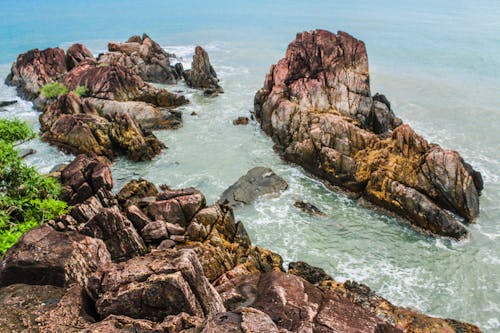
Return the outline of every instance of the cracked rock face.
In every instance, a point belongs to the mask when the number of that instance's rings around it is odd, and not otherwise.
[[[215,95],[224,91],[219,84],[219,80],[215,71],[210,62],[208,54],[201,46],[196,46],[190,71],[188,70],[184,71],[184,79],[189,87],[205,90],[205,95]]]
[[[343,32],[336,34],[322,30],[298,33],[295,40],[288,47],[285,57],[272,67],[264,82],[264,87],[255,94],[255,114],[263,129],[277,144],[277,148],[286,160],[299,164],[317,176],[362,198],[362,202],[382,208],[405,219],[418,229],[428,233],[456,238],[467,236],[467,230],[461,222],[472,223],[479,215],[479,198],[482,188],[481,175],[462,159],[457,152],[444,149],[428,142],[395,116],[386,97],[379,94],[371,95],[369,83],[368,60],[364,43]]]

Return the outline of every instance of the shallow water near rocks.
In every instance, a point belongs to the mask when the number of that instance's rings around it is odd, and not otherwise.
[[[157,136],[170,147],[152,162],[133,163],[119,158],[112,167],[117,190],[130,179],[139,177],[174,187],[194,186],[203,191],[211,204],[230,185],[254,166],[268,166],[288,181],[290,187],[279,196],[261,198],[255,205],[236,210],[236,219],[244,221],[254,243],[280,253],[286,261],[302,260],[321,267],[339,280],[352,279],[364,283],[397,305],[414,307],[428,314],[471,322],[478,325],[486,332],[500,332],[500,135],[498,129],[500,122],[500,4],[496,1],[423,1],[410,5],[392,1],[381,1],[375,6],[370,1],[351,1],[348,5],[339,1],[261,1],[209,2],[188,1],[174,4],[164,1],[146,1],[136,4],[126,1],[91,1],[66,7],[63,1],[6,1],[0,17],[0,77],[5,78],[17,54],[34,47],[67,46],[74,42],[83,42],[96,54],[105,50],[107,40],[124,40],[133,34],[145,32],[189,66],[195,44],[205,46],[226,93],[216,98],[206,98],[181,84],[167,88],[174,91],[182,90],[193,103],[183,108],[185,126],[175,131],[156,131]],[[470,239],[459,242],[423,236],[393,219],[363,208],[343,195],[332,192],[297,167],[283,162],[272,149],[273,141],[262,133],[255,121],[246,126],[234,126],[231,121],[239,116],[248,116],[253,107],[253,96],[262,85],[270,65],[280,59],[296,32],[315,28],[346,31],[366,42],[370,63],[372,93],[381,92],[388,97],[395,112],[428,140],[459,151],[465,159],[484,175],[485,187],[481,200],[481,215],[476,225],[469,226]],[[23,145],[38,150],[26,160],[43,172],[73,158],[36,139]],[[0,117],[20,117],[38,128],[38,116],[29,103],[17,98],[19,102],[0,110]],[[310,217],[292,206],[298,200],[312,203],[327,214],[323,217]],[[0,100],[16,99],[15,89],[0,85]]]

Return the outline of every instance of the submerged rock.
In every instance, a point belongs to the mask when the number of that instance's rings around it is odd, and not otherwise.
[[[251,203],[261,196],[267,194],[276,194],[288,188],[286,181],[274,173],[271,169],[262,167],[256,167],[252,169],[245,175],[239,178],[236,182],[223,192],[218,202],[231,207],[236,207],[243,204],[247,204]]]
[[[289,267],[288,273],[293,274],[299,276],[305,280],[312,284],[317,284],[325,280],[333,280],[331,276],[327,274],[322,268],[312,266],[302,261],[296,262],[290,262]]]
[[[159,44],[154,41],[148,35],[144,34],[141,36],[131,36],[126,43],[108,43],[108,48],[109,52],[104,54],[99,57],[99,62],[102,63],[112,64],[116,63],[130,68],[144,80],[149,82],[160,83],[174,83],[181,78],[177,70],[170,63],[170,59],[172,55],[163,50]]]
[[[458,238],[466,237],[467,229],[458,221],[473,222],[479,213],[479,196],[482,189],[481,175],[461,159],[459,154],[428,143],[407,125],[401,125],[401,120],[395,116],[386,97],[378,94],[372,97],[369,84],[368,60],[364,43],[343,32],[336,34],[322,30],[298,33],[296,38],[288,47],[285,57],[272,67],[265,80],[264,87],[255,95],[255,114],[263,129],[277,143],[276,147],[287,160],[298,164],[335,186],[341,187],[372,203],[404,218],[420,230],[434,234]]]
[[[324,216],[325,214],[315,206],[312,204],[301,201],[296,201],[294,204],[295,207],[311,215],[316,216]]]
[[[193,57],[193,61],[190,70],[186,70],[184,73],[184,78],[188,86],[194,88],[201,89],[205,90],[206,94],[211,96],[215,95],[219,93],[223,93],[223,89],[219,86],[217,75],[215,71],[210,63],[208,53],[200,46],[195,47],[195,53]]]
[[[249,123],[249,119],[250,118],[246,117],[241,116],[241,117],[236,118],[238,119],[233,120],[233,125],[247,125]]]
[[[17,103],[17,101],[16,100],[13,100],[9,101],[0,101],[0,108],[1,108],[12,105]]]

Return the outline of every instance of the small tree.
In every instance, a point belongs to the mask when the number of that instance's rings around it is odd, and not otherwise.
[[[27,124],[18,120],[0,119],[0,255],[13,245],[21,236],[26,231],[60,215],[67,211],[67,204],[63,201],[58,200],[60,195],[61,189],[60,185],[55,179],[41,175],[32,167],[26,165],[19,156],[15,146],[20,142],[33,138],[35,134]]]

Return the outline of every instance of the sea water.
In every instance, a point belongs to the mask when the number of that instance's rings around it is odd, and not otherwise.
[[[124,41],[131,35],[145,32],[189,67],[195,45],[203,45],[208,52],[226,93],[215,98],[208,98],[182,84],[168,87],[173,90],[182,90],[192,102],[183,108],[184,126],[177,130],[157,131],[156,135],[170,147],[151,162],[132,163],[120,157],[112,167],[117,190],[130,179],[141,177],[174,187],[194,186],[204,191],[210,204],[230,185],[254,166],[269,166],[289,183],[289,188],[279,196],[265,197],[250,206],[236,210],[236,218],[244,222],[254,243],[281,253],[286,262],[302,260],[321,267],[340,281],[350,279],[364,283],[397,305],[413,307],[428,314],[471,322],[478,325],[486,332],[500,332],[500,1],[317,1],[278,0],[272,1],[108,1],[2,0],[0,15],[0,76],[5,78],[16,55],[31,48],[66,47],[75,42],[85,43],[95,55],[105,51],[107,40]],[[372,93],[381,92],[388,97],[395,112],[428,140],[457,151],[483,175],[485,186],[481,199],[481,214],[476,224],[469,226],[470,238],[460,242],[424,236],[393,219],[363,208],[343,195],[332,192],[304,173],[302,168],[284,163],[272,150],[273,142],[263,134],[256,122],[246,126],[234,126],[231,121],[239,116],[248,116],[253,108],[253,96],[262,85],[269,67],[284,55],[287,46],[297,32],[316,28],[346,31],[365,42],[369,56]],[[38,150],[26,160],[44,173],[57,164],[69,161],[73,158],[38,140],[33,140],[22,146]],[[38,113],[33,110],[30,103],[16,98],[15,88],[0,85],[0,100],[18,99],[18,103],[0,111],[0,117],[20,117],[38,129]],[[326,217],[310,217],[292,206],[297,199],[311,203],[326,213]]]

